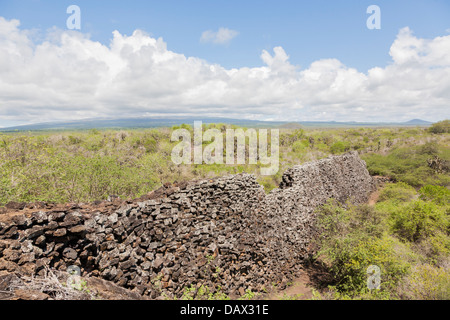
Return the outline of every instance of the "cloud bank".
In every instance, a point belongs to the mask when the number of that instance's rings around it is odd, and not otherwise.
[[[0,18],[0,122],[21,122],[28,123],[96,117],[126,117],[160,115],[218,116],[270,120],[400,121],[421,118],[434,121],[450,117],[450,35],[429,39],[418,39],[407,27],[400,31],[390,50],[392,63],[385,67],[376,67],[364,73],[346,66],[336,59],[317,60],[304,70],[289,63],[289,57],[282,47],[273,48],[273,52],[263,51],[261,55],[262,67],[230,69],[193,57],[169,51],[163,39],[155,39],[138,30],[128,37],[115,30],[109,47],[91,40],[84,34],[71,31],[49,31],[46,41],[34,42],[31,30],[21,30],[19,21]]]

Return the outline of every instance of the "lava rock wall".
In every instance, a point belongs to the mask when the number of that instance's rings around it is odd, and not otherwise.
[[[245,290],[262,291],[273,283],[286,284],[308,254],[308,246],[314,236],[314,210],[332,197],[341,202],[350,200],[356,203],[366,202],[375,185],[367,170],[365,164],[355,152],[341,156],[336,156],[291,168],[284,174],[280,188],[266,194],[253,175],[244,174],[188,183],[177,186],[167,186],[151,194],[146,200],[126,203],[105,210],[85,209],[77,205],[69,205],[62,208],[17,211],[0,215],[0,270],[23,274],[40,274],[46,266],[65,271],[69,265],[79,265],[84,275],[105,279],[139,294],[157,298],[164,294],[170,297],[180,297],[187,287],[204,285],[213,291],[220,289],[224,293],[236,296],[244,294]]]

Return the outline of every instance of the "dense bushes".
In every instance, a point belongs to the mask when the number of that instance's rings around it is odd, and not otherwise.
[[[316,243],[318,250],[316,258],[325,263],[334,280],[330,288],[333,299],[351,298],[376,299],[385,298],[396,299],[450,299],[450,269],[450,227],[448,195],[450,191],[445,187],[428,185],[417,191],[412,187],[404,183],[393,183],[384,187],[380,193],[378,203],[372,207],[366,205],[342,207],[334,203],[329,203],[318,211],[317,227],[320,235]],[[377,265],[381,270],[381,290],[369,290],[365,284],[368,278],[367,269],[369,265]]]
[[[444,186],[450,184],[450,178],[448,174],[436,172],[428,166],[428,160],[434,155],[439,155],[447,161],[449,156],[444,149],[435,143],[429,143],[418,147],[404,148],[395,149],[387,155],[373,153],[362,156],[367,164],[369,172],[373,175],[379,175],[391,177],[393,180],[404,182],[415,187],[420,187],[426,185],[439,185]]]
[[[292,166],[352,150],[358,150],[367,163],[370,173],[390,176],[398,181],[402,181],[416,187],[428,185],[448,185],[450,181],[449,175],[437,173],[426,164],[431,157],[438,156],[446,161],[450,160],[450,152],[445,149],[448,144],[446,134],[437,136],[422,128],[378,128],[330,129],[308,129],[280,130],[280,168],[278,174],[270,177],[259,176],[261,165],[207,165],[175,166],[170,159],[171,153],[174,143],[170,142],[171,130],[167,129],[106,131],[92,130],[87,131],[22,133],[0,134],[0,205],[12,201],[22,202],[37,201],[59,202],[76,201],[84,202],[105,199],[110,193],[126,198],[138,197],[158,187],[163,183],[232,174],[243,172],[254,173],[268,192],[277,187],[281,180],[281,173]],[[223,132],[230,128],[234,129],[238,127],[222,124],[204,124],[204,129],[216,128]],[[192,132],[192,125],[181,125],[172,129],[184,128]]]
[[[333,203],[330,203],[319,210],[317,226],[320,234],[317,244],[320,249],[317,254],[317,258],[319,258],[327,264],[334,278],[334,287],[340,294],[359,295],[367,293],[367,268],[372,265],[378,266],[381,270],[382,290],[387,292],[394,287],[407,272],[409,267],[396,253],[397,247],[403,245],[387,234],[387,229],[382,212],[378,212],[374,208],[365,205],[345,209]]]
[[[396,290],[399,298],[411,300],[450,300],[450,270],[447,268],[437,267],[427,264],[423,265],[419,264],[412,269],[410,274],[405,278]]]
[[[403,202],[411,200],[416,196],[416,190],[412,187],[405,183],[400,182],[395,184],[389,184],[380,192],[379,201],[388,201],[386,200]]]
[[[429,132],[436,134],[449,133],[450,133],[450,120],[443,120],[445,121],[438,122],[434,124],[429,128]]]
[[[330,146],[330,150],[332,154],[340,154],[345,152],[349,150],[350,148],[350,146],[346,143],[342,141],[339,141]]]
[[[392,196],[391,198],[381,199],[376,208],[387,213],[389,217],[390,232],[405,242],[411,243],[414,247],[415,251],[419,253],[424,260],[435,265],[444,265],[449,262],[450,246],[450,228],[449,203],[442,200],[443,196],[448,195],[448,189],[444,187],[434,186],[425,186],[419,190],[419,192],[412,200],[402,201],[402,196]],[[389,186],[385,189],[400,189],[404,188],[404,184],[394,184]]]
[[[440,235],[445,235],[449,232],[448,204],[445,200],[448,195],[449,190],[444,187],[428,185],[420,189],[419,194],[411,187],[403,183],[398,183],[394,184],[390,184],[384,188],[380,194],[379,201],[377,205],[378,210],[385,212],[389,215],[389,223],[391,227],[390,231],[401,239],[412,242],[417,243],[423,240],[429,240]]]
[[[0,136],[0,205],[11,201],[24,202],[42,201],[47,202],[85,202],[99,200],[104,200],[110,195],[116,195],[123,198],[137,197],[150,191],[160,184],[163,179],[175,177],[178,170],[170,170],[173,165],[164,157],[165,151],[170,152],[171,148],[162,144],[156,143],[156,139],[164,138],[163,132],[155,131],[136,134],[130,134],[126,132],[102,132],[93,131],[64,134],[18,135]]]
[[[448,220],[444,209],[433,203],[418,200],[414,201],[399,207],[391,212],[391,216],[393,232],[402,239],[412,242],[418,242],[426,239],[438,233],[446,233],[448,228]]]
[[[432,201],[440,205],[445,205],[450,203],[450,191],[448,188],[440,186],[427,185],[427,186],[422,187],[419,192],[420,196],[421,199],[427,201]]]

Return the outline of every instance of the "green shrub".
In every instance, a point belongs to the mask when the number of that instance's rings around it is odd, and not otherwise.
[[[280,138],[280,145],[283,147],[288,147],[292,146],[295,142],[300,141],[305,138],[305,131],[302,129],[297,129],[292,132],[286,133],[281,133]]]
[[[258,183],[262,185],[263,186],[266,193],[268,193],[279,186],[279,184],[273,176],[264,176],[259,179],[258,178]]]
[[[330,151],[329,146],[327,144],[323,143],[319,142],[321,143],[316,143],[315,145],[315,149],[316,149],[323,152],[329,153]]]
[[[402,299],[415,300],[450,300],[450,270],[446,268],[435,267],[430,265],[418,265],[412,269],[411,274],[403,281],[397,290],[399,295]]]
[[[416,195],[416,190],[408,184],[401,182],[397,183],[389,184],[380,192],[379,201],[395,201],[406,202],[412,200]]]
[[[376,175],[387,176],[397,181],[407,183],[414,187],[421,187],[428,184],[437,185],[448,185],[450,182],[450,177],[445,174],[439,174],[429,167],[427,162],[430,158],[429,152],[436,152],[432,146],[422,146],[414,148],[399,148],[394,150],[387,155],[382,155],[374,153],[366,154],[362,157],[366,162],[370,175]],[[448,156],[443,146],[438,145],[438,151],[442,156],[445,161]]]
[[[292,150],[297,153],[301,153],[306,151],[309,148],[310,144],[308,140],[298,140],[300,141],[295,141],[292,146]]]
[[[418,148],[417,153],[421,155],[427,155],[431,156],[433,155],[437,155],[439,151],[439,147],[437,143],[434,141],[432,142],[428,142]]]
[[[450,201],[450,191],[448,188],[440,186],[429,185],[422,187],[419,192],[420,194],[420,199],[427,201],[432,201],[440,205],[448,205]]]
[[[71,145],[75,145],[81,143],[82,141],[80,137],[70,135],[68,136],[69,142]]]
[[[437,134],[450,133],[450,120],[446,120],[439,122],[435,123],[429,128],[429,132],[432,133]]]
[[[335,280],[335,288],[341,293],[357,295],[367,290],[367,268],[371,265],[376,265],[380,267],[382,273],[381,277],[384,289],[392,288],[407,272],[410,265],[396,255],[396,247],[401,245],[397,240],[385,234],[386,227],[383,223],[383,215],[376,211],[373,207],[365,206],[352,207],[345,209],[332,203],[328,204],[319,209],[317,217],[317,227],[320,235],[316,243],[319,249],[316,257],[320,257],[328,266]]]
[[[381,238],[369,237],[364,239],[353,234],[346,237],[339,239],[333,243],[332,250],[322,250],[321,254],[325,254],[336,281],[336,287],[339,291],[349,293],[354,292],[358,294],[364,291],[367,287],[367,268],[372,265],[378,266],[381,270],[381,281],[383,290],[387,290],[395,286],[398,281],[408,272],[409,264],[401,259],[396,255],[395,248],[398,244],[394,238],[385,236]]]
[[[421,254],[425,261],[435,266],[443,265],[444,266],[448,264],[450,255],[450,237],[442,232],[436,232],[436,233],[423,240],[418,244],[415,245],[415,250]]]
[[[349,150],[349,147],[347,143],[340,141],[339,141],[330,146],[330,151],[334,154],[338,154],[343,153]]]
[[[417,200],[400,207],[391,215],[393,231],[401,238],[413,242],[417,242],[426,238],[438,232],[442,232],[446,233],[448,228],[448,219],[443,208],[433,203],[426,202],[422,200]]]

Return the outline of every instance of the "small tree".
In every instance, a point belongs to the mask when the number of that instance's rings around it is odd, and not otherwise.
[[[433,124],[429,129],[430,134],[431,133],[438,134],[446,133],[450,133],[450,120],[445,120]]]

